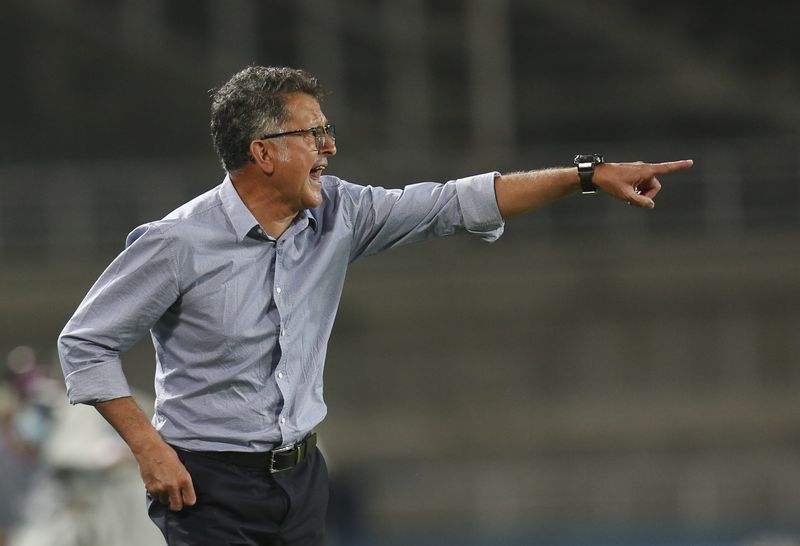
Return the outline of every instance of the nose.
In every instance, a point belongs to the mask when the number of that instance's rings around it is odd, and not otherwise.
[[[325,133],[325,143],[322,149],[318,150],[320,155],[327,155],[332,156],[336,155],[337,151],[335,137]]]

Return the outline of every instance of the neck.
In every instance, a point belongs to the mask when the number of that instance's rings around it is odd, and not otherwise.
[[[284,233],[300,211],[297,205],[289,202],[275,190],[274,185],[269,184],[269,179],[265,180],[263,174],[260,176],[240,171],[229,175],[234,186],[245,205],[268,235],[276,239]]]

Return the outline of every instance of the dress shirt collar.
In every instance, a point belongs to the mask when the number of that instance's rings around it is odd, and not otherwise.
[[[222,203],[223,209],[229,220],[236,234],[237,241],[241,242],[256,228],[260,228],[259,223],[244,203],[239,195],[232,182],[229,175],[226,175],[220,189],[220,196]],[[316,231],[317,222],[311,211],[307,210],[301,210],[294,220],[293,224],[298,232],[310,225]]]

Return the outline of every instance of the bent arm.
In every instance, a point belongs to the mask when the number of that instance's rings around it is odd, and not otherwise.
[[[96,282],[64,329],[58,340],[59,353],[71,403],[90,403],[117,431],[130,448],[139,465],[145,488],[154,498],[176,510],[195,503],[194,489],[188,473],[171,447],[165,442],[133,399],[122,369],[120,355],[141,338],[178,296],[177,280],[172,252],[167,241],[156,229],[145,234],[139,234],[126,250],[116,258]]]
[[[163,439],[155,429],[147,417],[131,397],[123,397],[94,404],[95,408],[112,426],[129,446],[139,466],[142,479],[148,493],[158,501],[168,505],[172,511],[179,511],[186,505],[194,505],[197,500],[190,475],[178,458],[176,453]]]

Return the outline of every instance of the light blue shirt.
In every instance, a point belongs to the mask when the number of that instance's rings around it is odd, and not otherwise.
[[[154,426],[169,444],[192,450],[264,451],[301,440],[327,415],[323,395],[323,364],[348,265],[358,259],[398,246],[467,230],[490,242],[502,235],[503,225],[494,194],[494,172],[441,184],[421,182],[399,190],[356,185],[331,176],[323,176],[323,204],[300,213],[278,240],[268,237],[242,201],[228,176],[219,186],[185,204],[161,220],[138,227],[128,237],[127,246],[98,279],[60,335],[57,345],[71,403],[92,403],[131,395],[119,357],[150,331],[156,354]]]

